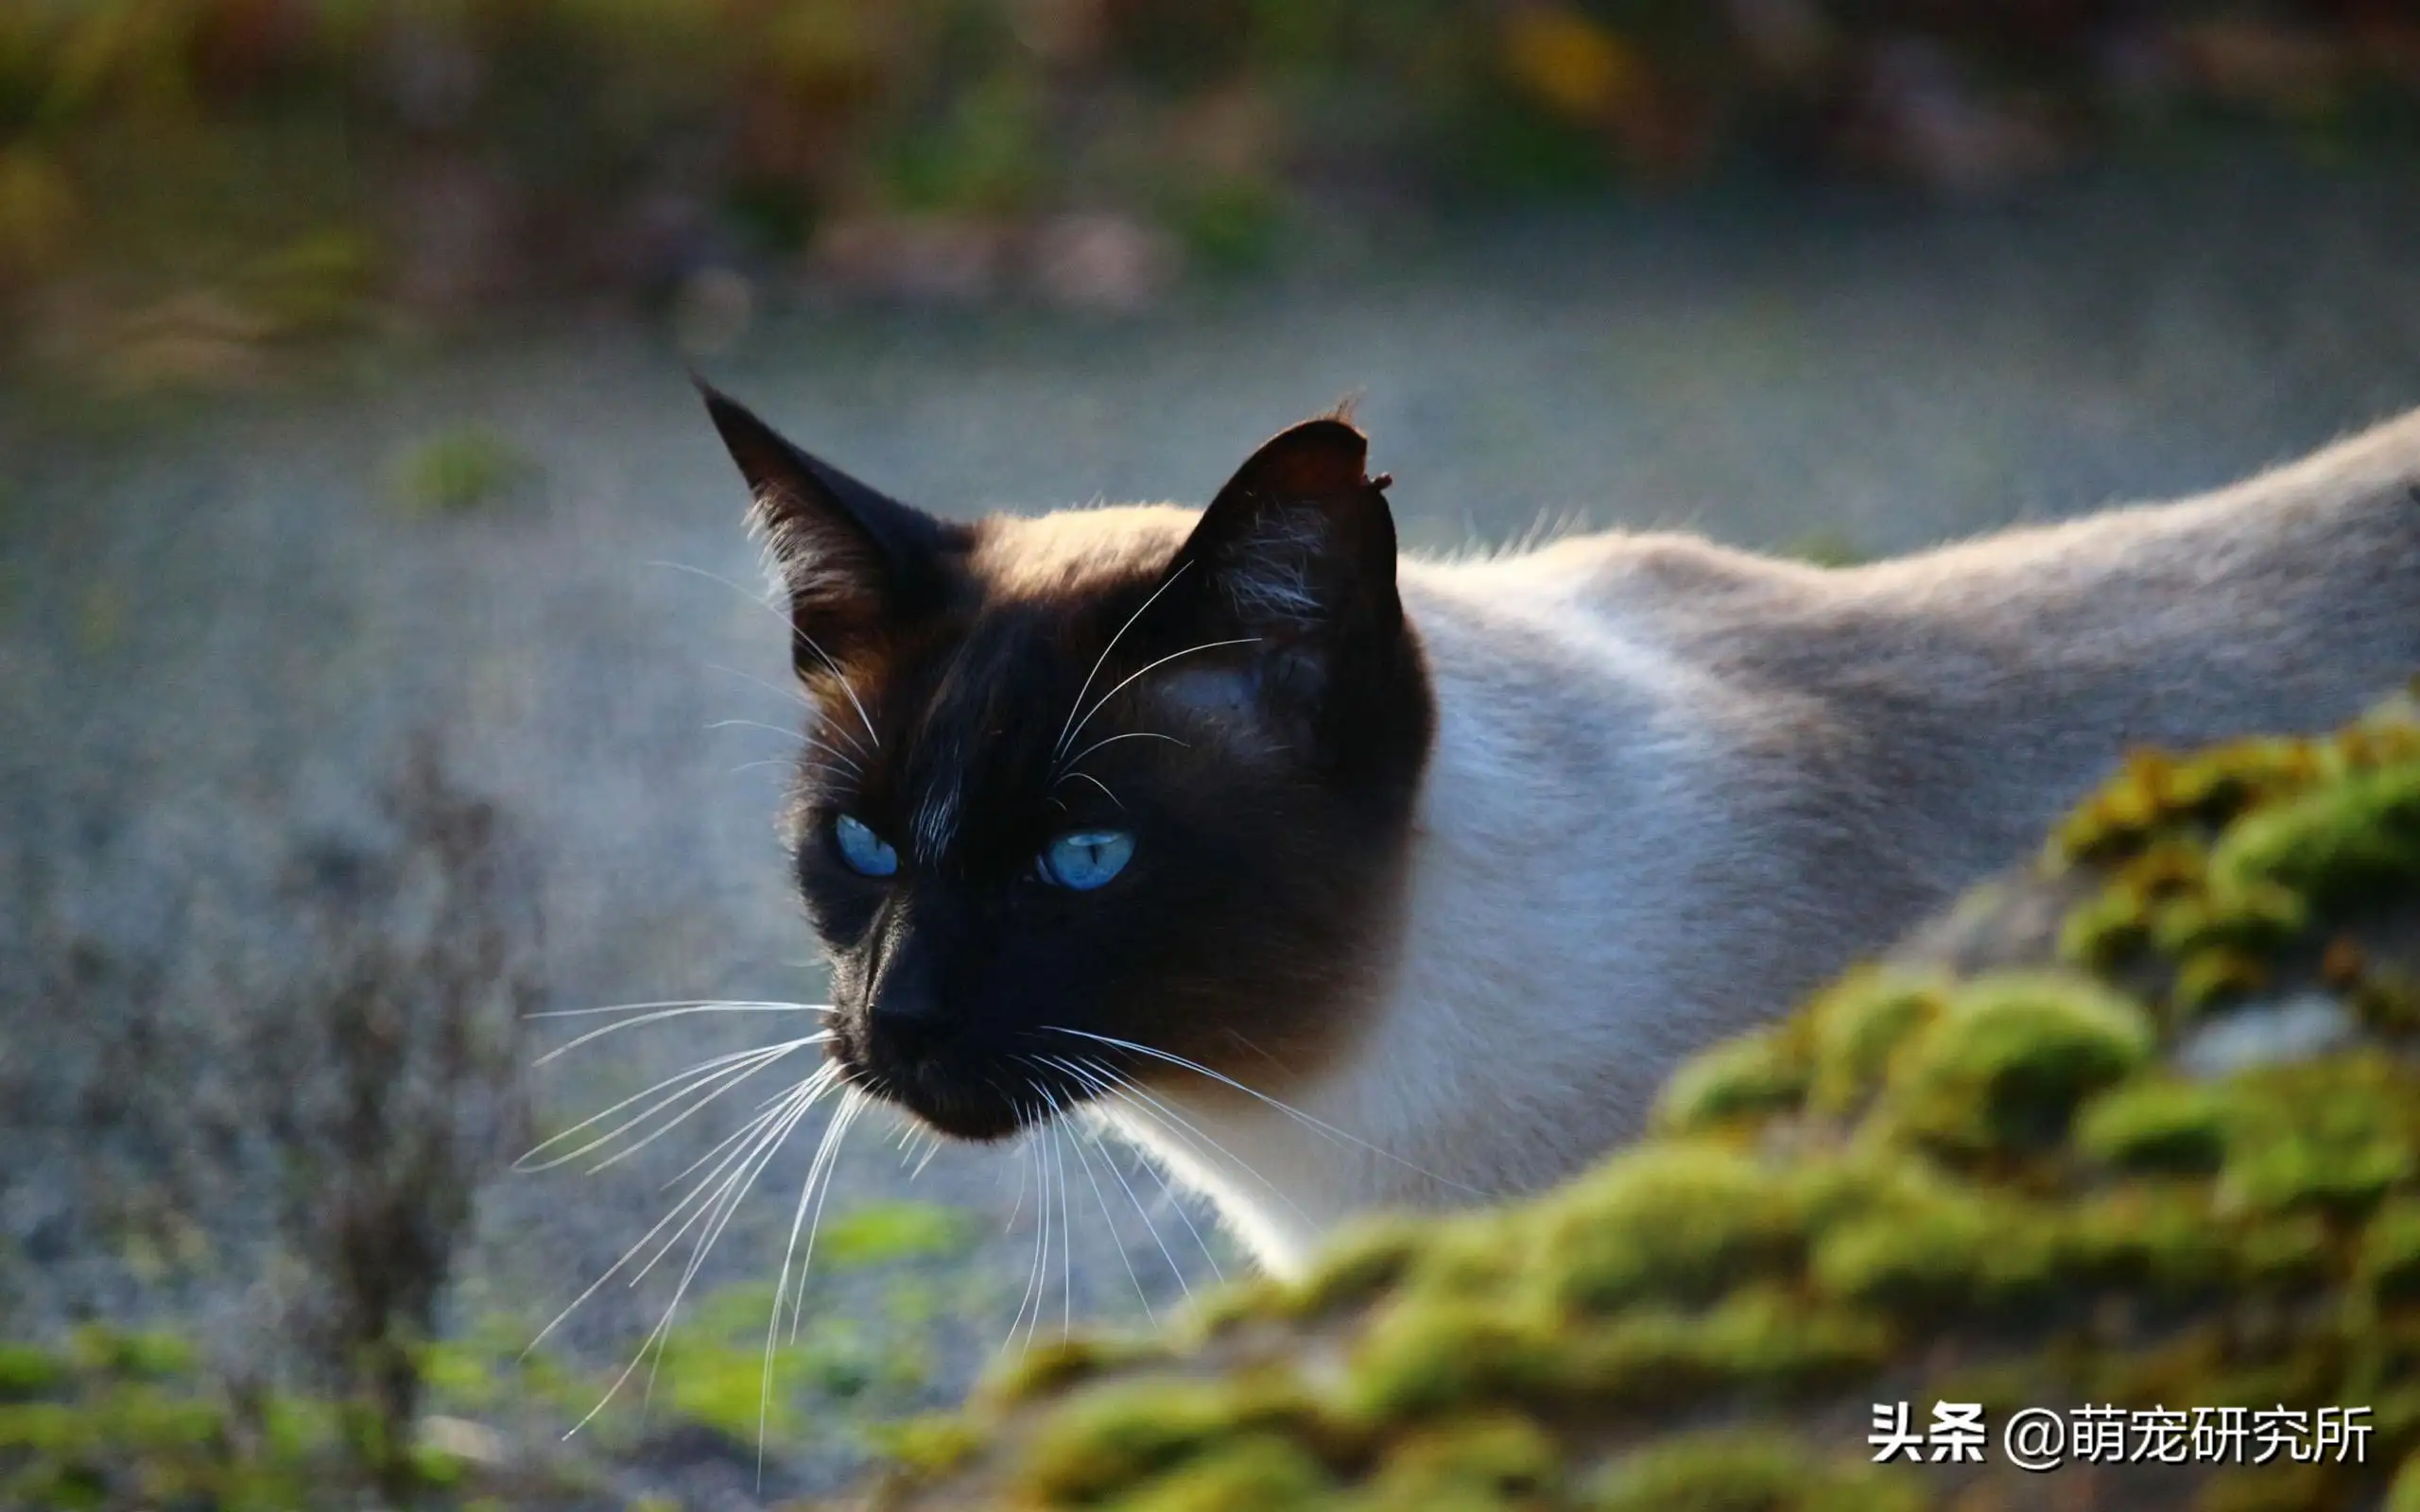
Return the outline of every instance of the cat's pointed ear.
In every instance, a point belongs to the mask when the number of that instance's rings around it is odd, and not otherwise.
[[[1367,438],[1343,419],[1326,417],[1297,424],[1263,444],[1219,492],[1169,569],[1197,578],[1191,593],[1203,611],[1271,650],[1344,637],[1392,634],[1401,627],[1401,610],[1396,585],[1397,540],[1384,490],[1392,479],[1366,475]]]
[[[765,538],[790,601],[794,662],[801,676],[811,679],[833,673],[908,620],[938,609],[946,586],[946,563],[957,527],[879,492],[794,445],[742,405],[699,379],[698,386],[711,419],[752,492],[752,525]]]

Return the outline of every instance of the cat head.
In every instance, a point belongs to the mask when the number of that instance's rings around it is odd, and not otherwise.
[[[743,407],[707,388],[708,412],[753,493],[753,518],[788,597],[794,669],[812,710],[787,827],[799,888],[832,965],[834,1055],[851,1082],[963,1139],[998,1139],[1121,1083],[1283,1086],[1328,1064],[1360,1028],[1390,948],[1407,835],[1434,723],[1427,676],[1396,592],[1396,537],[1380,479],[1365,475],[1366,438],[1340,418],[1313,419],[1263,444],[1199,513],[1172,507],[1098,508],[955,524],[890,499],[793,446]]]

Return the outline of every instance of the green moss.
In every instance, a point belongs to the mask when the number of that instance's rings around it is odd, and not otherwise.
[[[1276,1433],[1243,1433],[1103,1503],[1121,1512],[1305,1512],[1332,1505],[1333,1481],[1319,1459],[1299,1445]]]
[[[1600,1475],[1584,1501],[1591,1512],[1919,1512],[1930,1503],[1920,1480],[1866,1464],[1821,1459],[1787,1436],[1764,1433],[1710,1432],[1668,1439],[1623,1456]]]
[[[2249,893],[2269,885],[2308,900],[2312,908],[2331,911],[2353,905],[2377,906],[2420,886],[2420,763],[2347,775],[2343,780],[2249,817],[2233,829],[2213,853],[2212,871],[2226,885]]]
[[[1424,1227],[1410,1220],[1374,1220],[1356,1227],[1326,1248],[1311,1271],[1285,1293],[1285,1312],[1305,1319],[1359,1302],[1400,1282],[1422,1252]]]
[[[1021,1400],[1075,1386],[1105,1370],[1138,1361],[1153,1351],[1153,1346],[1142,1340],[1075,1336],[1038,1342],[1019,1352],[983,1382],[984,1394],[1006,1403]]]
[[[2150,904],[2137,890],[2120,884],[2094,893],[2069,910],[2063,919],[2056,946],[2057,956],[2062,963],[2092,971],[2105,971],[2119,964],[2150,943],[2152,923]]]
[[[1629,1411],[1667,1414],[1721,1398],[1778,1402],[1853,1378],[1886,1357],[1893,1338],[1889,1325],[1866,1311],[1845,1306],[1813,1306],[1798,1289],[1769,1285],[1746,1289],[1702,1312],[1665,1306],[1635,1306],[1613,1320],[1567,1333],[1543,1354],[1545,1389],[1530,1388],[1540,1400],[1582,1400]]]
[[[1409,1276],[1409,1285],[1428,1296],[1501,1296],[1528,1275],[1538,1246],[1533,1235],[1525,1232],[1530,1216],[1526,1211],[1461,1215],[1435,1221],[1424,1244],[1422,1253]]]
[[[1742,1036],[1695,1058],[1674,1074],[1659,1096],[1652,1125],[1668,1134],[1707,1129],[1796,1108],[1807,1090],[1811,1068],[1795,1038],[1782,1031]]]
[[[2158,904],[2152,920],[2152,942],[2170,956],[2181,957],[2207,950],[2224,950],[2260,960],[2284,946],[2306,928],[2309,919],[2300,898],[2279,886],[2258,885],[2172,899]]]
[[[2243,1082],[2244,1134],[2234,1143],[2220,1179],[2221,1201],[2228,1208],[2265,1213],[2304,1207],[2338,1213],[2362,1212],[2391,1188],[2415,1175],[2413,1118],[2420,1113],[2420,1085],[2411,1070],[2373,1052],[2357,1052],[2309,1065],[2273,1068]]]
[[[2420,1300],[2420,1202],[2406,1197],[2386,1203],[2373,1215],[2363,1234],[2359,1273],[2375,1298],[2382,1305],[2397,1305]]]
[[[2334,968],[2330,985],[2344,992],[2357,1018],[2374,1033],[2398,1040],[2420,1034],[2420,981],[2405,971],[2367,961],[2349,941],[2339,940],[2323,962],[2324,975]]]
[[[1288,1309],[1288,1290],[1283,1282],[1268,1277],[1253,1277],[1219,1286],[1193,1307],[1187,1321],[1193,1332],[1207,1337],[1252,1320],[1284,1316]]]
[[[2305,1512],[2342,1504],[2331,1485],[2333,1479],[2328,1467],[2274,1462],[2256,1468],[2229,1468],[2216,1472],[2203,1484],[2193,1502],[2194,1512]]]
[[[2148,1078],[2119,1087],[2091,1101],[2076,1123],[2075,1142],[2082,1153],[2118,1168],[2134,1171],[2205,1174],[2216,1171],[2224,1160],[2227,1142],[2227,1098],[2213,1088],[2162,1078]]]
[[[1940,982],[1932,978],[1861,970],[1853,971],[1811,1001],[1805,1017],[1812,1023],[1817,1063],[1811,1091],[1815,1106],[1829,1112],[1853,1110],[1879,1085],[1893,1055],[1940,1013],[1943,1000]]]
[[[1020,1485],[1027,1494],[1046,1503],[1095,1502],[1263,1431],[1315,1428],[1319,1415],[1300,1387],[1284,1380],[1245,1379],[1233,1381],[1167,1381],[1079,1391],[1040,1431],[1020,1466]]]
[[[1558,1307],[1599,1313],[1644,1297],[1695,1301],[1712,1297],[1745,1279],[1792,1266],[1805,1242],[1796,1189],[1746,1156],[1706,1143],[1682,1143],[1621,1156],[1546,1206],[1538,1217],[1536,1263]]]
[[[2183,758],[2162,751],[2132,752],[2110,781],[2078,805],[2053,830],[2048,855],[2054,868],[2083,862],[2113,863],[2137,856],[2156,843],[2229,820],[2270,791],[2300,787],[2319,770],[2320,759],[2307,743],[2290,739],[2254,739],[2224,744]]]
[[[981,1435],[960,1415],[936,1412],[875,1427],[870,1435],[876,1449],[894,1464],[914,1474],[932,1474],[954,1469],[972,1455],[981,1445]]]
[[[1873,1312],[1842,1307],[1809,1310],[1805,1297],[1793,1287],[1761,1285],[1740,1289],[1688,1323],[1688,1359],[1714,1381],[1765,1398],[1789,1395],[1852,1378],[1878,1366],[1888,1355],[1893,1341],[1893,1330]],[[1648,1314],[1651,1329],[1661,1321]]]
[[[2047,1226],[2014,1204],[1983,1202],[1955,1193],[1920,1208],[1882,1212],[1842,1223],[1826,1232],[1814,1252],[1810,1271],[1819,1285],[1834,1297],[1888,1310],[1893,1315],[1945,1316],[1979,1314],[2031,1297],[2048,1282],[2052,1256]]]
[[[1548,1392],[1568,1374],[1568,1356],[1556,1320],[1541,1310],[1519,1310],[1498,1301],[1448,1297],[1406,1300],[1381,1311],[1357,1342],[1343,1396],[1344,1410],[1355,1422],[1380,1423],[1411,1418],[1482,1400],[1509,1400]]]
[[[2270,967],[2258,956],[2243,950],[2226,947],[2197,949],[2178,963],[2171,994],[2178,1008],[2187,1015],[2197,1014],[2221,1005],[2250,998],[2272,986]]]
[[[1559,1504],[1565,1495],[1566,1472],[1557,1440],[1527,1417],[1491,1411],[1449,1423],[1417,1428],[1391,1444],[1369,1480],[1366,1500],[1374,1508],[1396,1507],[1434,1509],[1439,1512]]]
[[[2293,1213],[2273,1216],[2231,1234],[2231,1256],[2239,1282],[2248,1289],[2289,1293],[2325,1283],[2334,1260],[2332,1236],[2326,1224],[2315,1213]]]
[[[2206,1197],[2200,1189],[2148,1188],[2101,1193],[2084,1199],[2055,1225],[2059,1270],[2066,1280],[2169,1300],[2212,1293],[2230,1277],[2230,1234],[2213,1221]]]
[[[2414,1452],[2405,1457],[2398,1469],[2381,1512],[2420,1512],[2420,1452]]]
[[[2009,971],[1979,978],[1961,988],[1920,1042],[1910,1047],[1910,1059],[1885,1094],[1896,1127],[1945,1151],[1979,1153],[2055,1143],[2065,1135],[2070,1113],[2085,1096],[2123,1078],[2146,1059],[2153,1043],[2152,1025],[2139,1006],[2086,977]]]

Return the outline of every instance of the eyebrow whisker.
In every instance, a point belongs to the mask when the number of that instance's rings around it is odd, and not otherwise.
[[[1186,647],[1148,663],[1112,688],[1090,707],[1068,733],[1066,741],[1071,743],[1074,734],[1080,731],[1102,708],[1127,687],[1157,668],[1176,660],[1203,651],[1237,645],[1257,644],[1261,637],[1252,636],[1213,641]]]
[[[1054,761],[1064,753],[1077,728],[1076,715],[1099,671],[1123,637],[1152,605],[1189,570],[1193,563],[1189,559],[1177,567],[1129,618],[1103,647],[1071,704],[1067,719],[1053,749]]]

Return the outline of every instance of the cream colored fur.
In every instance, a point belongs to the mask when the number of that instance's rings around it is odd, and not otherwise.
[[[1595,535],[1490,561],[1401,563],[1401,593],[1428,655],[1440,715],[1392,966],[1369,985],[1370,1013],[1351,1054],[1324,1074],[1268,1082],[1303,1119],[1179,1076],[1154,1092],[1191,1129],[1183,1141],[1130,1111],[1106,1114],[1209,1196],[1266,1266],[1291,1273],[1322,1236],[1359,1212],[1531,1190],[1567,1175],[1636,1131],[1661,1079],[1687,1052],[1766,1017],[2036,842],[2044,824],[2133,747],[2339,721],[2420,664],[2420,412],[2250,481],[2197,499],[2022,530],[1854,570],[1825,572],[1669,536]]]

